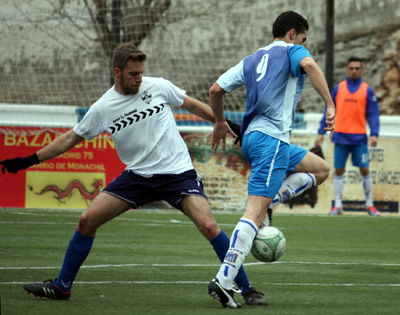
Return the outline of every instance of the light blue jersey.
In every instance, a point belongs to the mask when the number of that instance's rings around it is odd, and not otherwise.
[[[217,82],[225,91],[230,92],[239,87],[245,85],[247,92],[247,102],[246,109],[241,130],[243,135],[256,131],[262,132],[279,140],[289,143],[290,139],[294,115],[299,97],[304,85],[304,73],[300,66],[300,61],[306,57],[312,57],[303,46],[290,44],[283,41],[275,41],[269,45],[260,49],[252,55],[246,57],[238,64],[229,70],[220,77]]]
[[[260,49],[223,74],[217,81],[220,87],[228,93],[245,84],[247,92],[247,103],[241,130],[243,137],[242,151],[245,158],[252,166],[252,171],[249,179],[248,190],[249,195],[254,195],[274,198],[282,184],[287,172],[292,172],[307,152],[303,149],[294,151],[295,146],[290,145],[290,141],[293,119],[299,97],[303,87],[305,74],[300,66],[301,60],[312,55],[302,46],[290,44],[283,41],[275,41],[269,45]]]

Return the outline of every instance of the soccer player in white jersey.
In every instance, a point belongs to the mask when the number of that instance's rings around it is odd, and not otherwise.
[[[225,149],[226,134],[231,130],[224,117],[224,108],[223,97],[227,93],[245,84],[247,95],[247,103],[241,130],[243,136],[242,151],[246,159],[253,166],[248,185],[248,196],[244,213],[234,229],[230,241],[230,247],[216,276],[210,283],[208,287],[209,294],[218,300],[224,307],[237,308],[238,304],[233,298],[232,290],[233,280],[249,252],[255,237],[266,216],[267,209],[283,184],[289,167],[290,141],[293,119],[299,97],[302,90],[305,76],[307,74],[313,87],[323,99],[327,107],[327,130],[333,130],[335,110],[325,78],[320,68],[303,45],[306,40],[309,26],[307,20],[293,11],[288,11],[279,15],[273,25],[274,42],[246,57],[235,66],[222,75],[210,89],[210,104],[214,112],[215,122],[211,146],[216,151],[222,140],[222,148]],[[313,174],[295,173],[300,185],[311,185]],[[293,192],[297,189],[292,187]]]
[[[93,201],[80,217],[76,231],[69,243],[61,270],[57,279],[43,282],[26,283],[23,288],[36,296],[66,300],[70,298],[72,285],[81,266],[91,249],[97,229],[103,224],[132,208],[136,208],[156,200],[164,200],[187,215],[213,247],[218,257],[222,261],[229,247],[229,238],[220,228],[213,217],[203,189],[201,178],[194,170],[187,147],[179,133],[170,104],[177,105],[206,120],[214,122],[213,112],[209,106],[186,95],[186,92],[175,86],[168,80],[143,76],[147,55],[129,43],[118,46],[114,51],[113,60],[115,83],[98,101],[93,104],[80,123],[45,147],[28,157],[9,159],[0,162],[3,172],[16,173],[20,170],[50,159],[70,150],[85,139],[91,139],[105,132],[111,133],[119,157],[126,166],[125,171],[110,183]],[[263,294],[251,287],[243,267],[235,280],[247,304],[254,305],[266,305]]]

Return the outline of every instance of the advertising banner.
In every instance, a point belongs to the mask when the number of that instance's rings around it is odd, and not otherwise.
[[[0,207],[29,208],[54,208],[85,209],[106,185],[126,168],[119,160],[112,139],[105,134],[90,141],[85,140],[73,149],[55,158],[14,174],[0,174]],[[225,210],[244,211],[247,194],[247,184],[251,171],[250,165],[243,157],[240,147],[234,144],[231,138],[227,139],[227,147],[225,151],[219,150],[215,152],[210,148],[211,135],[202,133],[187,133],[182,135],[188,147],[195,168],[202,178],[205,191],[212,210]],[[399,153],[400,138],[378,138],[378,147],[370,148],[370,169],[373,179],[374,201],[377,208],[384,214],[399,215],[400,177],[400,160],[396,158]],[[24,157],[32,154],[69,129],[57,128],[48,129],[29,127],[19,127],[18,131],[8,127],[0,127],[0,160],[19,156]],[[334,199],[333,180],[333,154],[334,146],[327,136],[322,147],[323,155],[331,167],[329,178],[321,185],[307,191],[299,197],[276,207],[275,212],[290,213],[311,213],[326,214],[330,211]],[[365,214],[365,198],[359,169],[351,165],[351,157],[346,163],[345,184],[343,194],[344,212]],[[293,135],[292,143],[308,149],[314,146],[316,135]],[[162,208],[164,204],[156,203]]]
[[[239,146],[233,144],[232,139],[227,139],[227,147],[225,151],[212,151],[210,147],[211,137],[198,134],[188,134],[183,136],[187,145],[197,172],[203,177],[203,184],[211,206],[213,210],[227,209],[231,210],[244,211],[247,195],[247,185],[251,172],[251,168],[248,162],[244,159]],[[377,148],[370,147],[370,170],[373,180],[373,192],[374,204],[382,214],[399,215],[400,184],[400,160],[396,158],[400,151],[400,138],[379,138]],[[333,205],[334,197],[333,179],[334,171],[334,145],[327,136],[322,147],[323,155],[331,167],[329,177],[322,185],[308,190],[300,196],[286,203],[277,206],[274,211],[278,213],[299,213],[328,214]],[[343,200],[344,212],[367,215],[365,208],[365,197],[359,168],[351,165],[351,157],[348,158],[344,177],[345,181],[343,193]],[[291,143],[310,150],[315,146],[316,135],[293,135]]]
[[[112,139],[105,134],[88,141],[84,140],[73,149],[57,157],[13,174],[0,174],[0,207],[37,208],[58,208],[85,209],[88,205],[110,181],[120,174],[126,166],[119,160]],[[69,129],[55,128],[48,129],[29,127],[20,127],[16,130],[8,127],[0,127],[0,160],[31,155],[48,144],[58,136]]]

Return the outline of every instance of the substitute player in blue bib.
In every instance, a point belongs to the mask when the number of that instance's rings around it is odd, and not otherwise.
[[[97,102],[92,105],[82,121],[69,131],[58,137],[48,145],[29,157],[8,159],[0,162],[3,172],[16,173],[20,170],[50,159],[68,151],[85,139],[91,139],[107,131],[112,137],[119,157],[126,166],[125,171],[108,185],[93,201],[80,217],[77,228],[68,246],[58,279],[41,282],[25,283],[24,290],[37,296],[65,300],[70,298],[72,285],[81,266],[91,250],[97,230],[103,224],[132,208],[136,209],[152,201],[164,200],[187,215],[211,244],[218,257],[222,262],[229,247],[229,237],[222,231],[213,217],[203,189],[201,178],[194,169],[187,147],[178,130],[170,104],[181,107],[206,120],[214,122],[213,112],[209,106],[186,95],[185,91],[175,86],[168,80],[143,76],[147,55],[131,44],[122,44],[115,49],[113,59],[115,83]],[[261,293],[251,287],[245,271],[241,267],[235,280],[247,304],[254,305],[265,305],[266,301]]]
[[[215,122],[211,146],[216,151],[222,141],[222,149],[225,149],[226,134],[231,131],[224,117],[224,107],[223,98],[226,93],[245,85],[247,93],[246,109],[241,130],[243,137],[242,152],[252,168],[248,186],[248,196],[244,214],[235,227],[230,240],[230,246],[225,259],[216,276],[210,283],[208,287],[209,294],[218,300],[224,307],[237,308],[239,304],[233,299],[232,290],[233,281],[249,252],[255,237],[266,216],[267,209],[279,191],[285,179],[289,165],[290,140],[294,114],[300,94],[303,88],[305,74],[307,74],[313,87],[320,95],[327,106],[327,130],[333,130],[335,110],[324,75],[307,50],[303,47],[309,26],[307,20],[292,10],[279,15],[273,25],[274,41],[269,45],[260,49],[240,62],[221,76],[210,90],[210,104],[214,112]],[[307,184],[313,180],[309,174],[296,173],[299,181]]]

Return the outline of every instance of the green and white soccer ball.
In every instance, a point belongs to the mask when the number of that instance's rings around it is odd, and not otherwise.
[[[251,250],[252,255],[258,260],[264,262],[272,262],[278,260],[283,254],[286,248],[286,241],[285,237],[281,231],[275,227],[269,226],[265,226],[260,228],[253,242]]]

